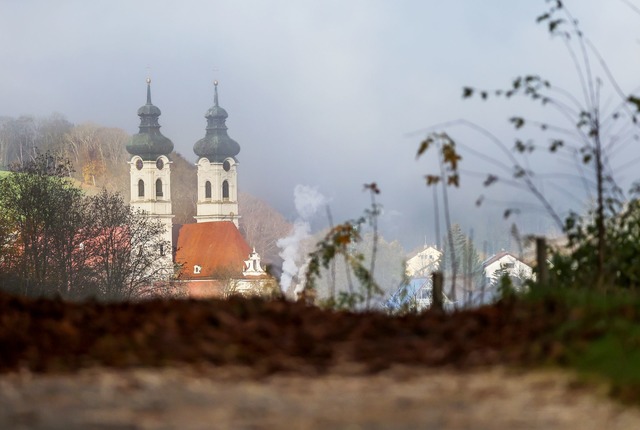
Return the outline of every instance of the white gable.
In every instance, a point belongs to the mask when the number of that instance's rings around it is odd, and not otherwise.
[[[418,276],[428,276],[432,272],[438,269],[440,258],[442,253],[432,246],[428,246],[413,257],[407,260],[406,265],[406,274],[411,277]]]
[[[528,279],[532,277],[533,273],[532,268],[515,257],[516,256],[506,253],[505,254],[496,259],[489,259],[490,263],[486,265],[484,271],[485,277],[491,280],[495,280],[498,276],[497,272],[502,269],[507,271],[510,275],[519,277],[523,279]]]

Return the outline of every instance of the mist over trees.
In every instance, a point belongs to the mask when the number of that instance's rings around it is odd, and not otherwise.
[[[27,162],[34,159],[37,155],[37,150],[56,152],[56,148],[62,148],[65,136],[74,126],[60,114],[55,113],[45,118],[37,118],[33,116],[24,115],[17,118],[5,117],[0,117],[0,166],[6,169],[12,162],[22,166]]]
[[[16,118],[4,117],[0,119],[0,167],[7,169],[12,165],[22,167],[35,160],[38,154],[47,152],[56,158],[70,160],[67,175],[84,184],[95,187],[104,187],[113,191],[128,191],[127,156],[124,146],[130,135],[120,129],[104,127],[91,123],[76,125],[71,124],[60,114],[56,113],[46,117],[23,116]]]
[[[285,219],[283,215],[276,210],[264,200],[244,192],[240,192],[238,197],[241,216],[240,223],[240,230],[250,246],[255,247],[260,254],[264,262],[270,265],[272,269],[280,269],[283,260],[280,255],[280,249],[276,244],[279,239],[285,237],[291,232],[293,225]]]

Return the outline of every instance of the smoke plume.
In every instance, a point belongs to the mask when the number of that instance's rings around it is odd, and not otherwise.
[[[294,202],[298,216],[295,222],[292,232],[289,236],[282,238],[277,241],[277,246],[282,250],[279,254],[283,260],[282,273],[280,283],[283,292],[288,292],[294,277],[297,276],[300,282],[304,274],[305,264],[299,261],[304,259],[299,254],[299,246],[301,241],[309,237],[311,232],[310,221],[320,208],[326,205],[328,201],[317,189],[303,185],[296,185],[294,192]],[[297,285],[296,292],[300,289],[300,284]]]

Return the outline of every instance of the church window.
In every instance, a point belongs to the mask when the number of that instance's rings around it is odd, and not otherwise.
[[[165,246],[161,244],[159,248],[160,252],[160,256],[164,256],[165,254],[164,247]]]
[[[144,197],[144,182],[141,178],[138,182],[138,197]]]
[[[212,192],[211,183],[208,181],[206,181],[205,186],[205,198],[210,199],[212,196]]]
[[[156,197],[162,197],[163,195],[163,188],[162,181],[159,179],[157,179],[156,184]]]
[[[229,185],[228,181],[224,180],[222,186],[222,198],[228,200],[229,198]]]

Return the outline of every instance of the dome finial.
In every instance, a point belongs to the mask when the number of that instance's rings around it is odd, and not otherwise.
[[[146,78],[147,88],[147,105],[151,105],[152,104],[151,99],[151,92],[150,87],[151,81],[150,77],[148,77]]]
[[[222,162],[227,158],[234,157],[240,152],[240,148],[239,144],[228,136],[225,122],[228,115],[224,108],[219,106],[218,95],[218,81],[214,79],[214,105],[206,112],[205,117],[207,120],[206,134],[204,138],[196,142],[194,146],[194,153],[200,157],[204,157],[208,158],[210,162]]]
[[[152,104],[150,86],[151,80],[148,76],[146,79],[147,87],[147,97],[146,104],[140,107],[137,112],[140,119],[139,133],[134,135],[126,146],[127,151],[132,155],[136,155],[140,156],[145,160],[156,160],[158,156],[163,155],[168,156],[173,149],[173,144],[171,140],[162,135],[160,131],[160,125],[158,119],[161,114],[160,109]]]

